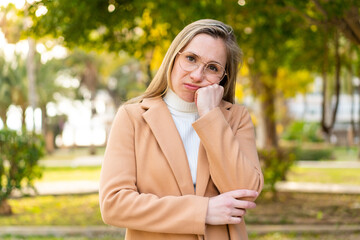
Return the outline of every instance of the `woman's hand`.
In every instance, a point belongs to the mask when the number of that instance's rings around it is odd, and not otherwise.
[[[199,114],[200,117],[204,115],[210,111],[214,108],[218,107],[223,97],[224,89],[223,87],[217,84],[214,84],[198,89],[195,94],[195,102],[197,106]]]
[[[258,195],[257,191],[243,189],[241,190],[236,190],[224,193],[215,197],[210,198],[209,201],[207,213],[206,218],[206,223],[209,224],[214,225],[235,224],[239,224],[242,220],[242,218],[245,214],[247,209],[255,208],[257,206],[254,202],[246,200],[239,200],[239,198],[251,198],[255,199]]]

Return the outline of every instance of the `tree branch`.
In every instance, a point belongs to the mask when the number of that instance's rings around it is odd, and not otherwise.
[[[292,6],[286,6],[285,9],[286,9],[293,12],[297,14],[306,20],[311,24],[317,25],[318,26],[325,25],[326,23],[326,22],[318,20],[314,18],[313,18],[306,14],[296,8]]]
[[[327,21],[328,17],[328,13],[327,12],[323,7],[318,0],[311,0],[315,5],[315,6],[323,15],[326,19]]]
[[[345,13],[343,21],[345,25],[345,29],[344,30],[340,29],[343,31],[346,31],[347,33],[344,32],[344,36],[345,35],[356,44],[360,45],[360,21],[359,11],[357,7],[353,6]]]

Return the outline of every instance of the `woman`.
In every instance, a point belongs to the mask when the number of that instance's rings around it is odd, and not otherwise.
[[[139,98],[122,106],[115,117],[109,139],[102,168],[100,184],[100,206],[103,219],[107,224],[127,228],[126,239],[167,239],[204,239],[209,240],[248,239],[243,219],[246,209],[255,207],[255,200],[263,185],[263,179],[256,150],[253,126],[249,114],[245,108],[234,104],[235,81],[241,54],[231,27],[215,20],[199,20],[185,27],[174,40],[169,48],[161,66],[145,93]]]

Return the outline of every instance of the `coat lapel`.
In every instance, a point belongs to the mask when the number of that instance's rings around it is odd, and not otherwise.
[[[204,146],[200,143],[199,150],[198,159],[197,176],[196,191],[196,195],[200,196],[204,196],[206,191],[207,186],[209,181],[210,174],[209,170],[209,166],[206,153]],[[228,102],[224,101],[222,101],[220,105],[220,108],[227,122],[229,122],[230,121],[231,113],[229,109],[231,108],[232,104]]]
[[[163,101],[161,97],[150,99],[144,99],[140,106],[148,110],[143,113],[143,117],[151,129],[160,147],[168,161],[174,175],[177,180],[178,186],[182,194],[183,195],[194,194],[194,190],[190,171],[185,150],[182,141],[175,124],[165,102]]]

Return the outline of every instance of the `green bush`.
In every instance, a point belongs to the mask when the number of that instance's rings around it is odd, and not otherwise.
[[[276,192],[275,185],[278,181],[282,181],[286,180],[287,173],[294,162],[295,156],[292,149],[263,149],[258,151],[260,160],[262,167],[264,178],[264,191],[270,191],[274,193]]]
[[[332,159],[334,158],[332,149],[312,149],[300,148],[301,147],[297,148],[296,149],[294,152],[296,160],[311,160],[315,161],[320,160],[327,160]]]
[[[307,123],[303,121],[295,121],[287,127],[285,131],[281,137],[285,140],[299,141],[310,142],[323,142],[323,137],[322,139],[320,128],[320,124],[318,123]]]
[[[41,177],[41,169],[38,165],[38,160],[43,156],[45,151],[43,137],[30,133],[25,133],[19,134],[15,131],[4,129],[0,131],[0,205],[0,213],[7,214],[11,214],[11,210],[10,206],[7,206],[7,200],[15,188],[21,191],[24,184],[28,187],[33,187],[33,180]]]

